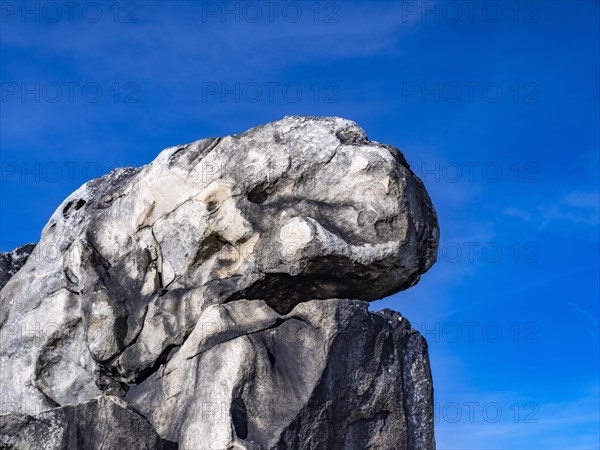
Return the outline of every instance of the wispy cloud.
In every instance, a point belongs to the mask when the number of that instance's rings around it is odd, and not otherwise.
[[[541,214],[542,218],[541,226],[543,227],[553,222],[558,222],[563,221],[589,225],[599,225],[600,197],[599,191],[591,192],[573,191],[566,194],[554,202],[541,204],[538,208]]]
[[[142,2],[136,16],[140,22],[135,24],[115,23],[109,20],[97,24],[83,23],[32,24],[27,27],[44,27],[43,32],[30,33],[26,41],[22,39],[23,26],[16,24],[3,25],[3,46],[29,49],[42,55],[59,57],[58,63],[68,64],[71,60],[80,69],[96,72],[100,64],[107,63],[107,69],[128,73],[135,68],[139,76],[157,79],[157,70],[170,76],[164,79],[179,80],[187,79],[190,71],[198,71],[204,75],[212,73],[222,79],[224,75],[253,76],[262,73],[266,74],[300,63],[381,55],[394,50],[400,38],[418,29],[418,16],[408,16],[401,14],[401,4],[382,2],[367,3],[363,2],[336,3],[338,9],[328,22],[323,19],[327,12],[321,11],[318,21],[314,16],[316,6],[302,3],[300,23],[293,23],[284,19],[282,11],[277,10],[272,23],[266,22],[252,23],[230,14],[223,20],[219,14],[203,17],[201,2],[178,2],[169,4],[168,9],[160,2]],[[214,2],[221,8],[225,4]],[[363,20],[366,15],[371,18],[367,21]],[[153,58],[142,58],[151,54]]]
[[[502,212],[506,215],[535,223],[541,229],[555,224],[566,223],[593,226],[600,224],[600,192],[596,191],[588,191],[574,190],[568,192],[553,200],[539,203],[530,209],[526,209],[512,206],[504,208]]]
[[[567,305],[569,306],[579,314],[586,319],[584,323],[588,323],[588,332],[591,338],[595,339],[595,342],[597,342],[599,329],[599,323],[596,317],[593,316],[588,310],[583,308],[572,302],[568,302]],[[580,325],[583,326],[583,324]]]
[[[521,209],[513,207],[508,207],[503,209],[503,214],[504,214],[511,217],[516,217],[521,219],[525,221],[529,221],[531,218],[531,212]]]
[[[332,2],[340,7],[330,22],[323,21],[327,11],[321,10],[319,21],[313,18],[315,5],[323,10],[323,3],[301,3],[302,19],[298,24],[283,20],[280,5],[273,23],[252,23],[230,16],[224,21],[218,16],[202,20],[202,2],[171,2],[167,7],[161,2],[137,2],[139,10],[136,14],[138,24],[116,23],[110,18],[111,10],[104,11],[105,20],[95,23],[61,21],[56,24],[8,22],[2,24],[3,81],[35,83],[92,82],[100,84],[105,94],[101,103],[88,104],[79,99],[74,103],[60,102],[55,104],[21,105],[16,100],[2,106],[11,112],[2,131],[5,139],[35,147],[52,145],[47,136],[66,122],[75,122],[73,142],[80,142],[103,122],[123,123],[134,110],[136,121],[130,125],[149,134],[168,133],[174,123],[186,121],[213,123],[235,120],[230,103],[216,100],[207,103],[201,99],[204,83],[227,83],[227,88],[233,88],[233,83],[302,83],[304,103],[312,99],[311,85],[316,82],[334,81],[341,93],[345,77],[343,72],[330,70],[336,64],[358,59],[399,53],[401,39],[419,29],[418,16],[403,17],[400,4],[385,2]],[[254,117],[253,111],[272,111],[275,115],[271,120],[292,113],[319,113],[318,108],[335,105],[279,102],[275,104],[259,105],[241,102],[234,110]],[[123,105],[113,103],[111,85],[133,83],[138,87],[140,103]],[[328,66],[333,80],[322,73],[320,65]],[[157,121],[148,111],[160,111],[161,120]],[[357,110],[364,110],[365,105],[353,98]],[[224,9],[225,2],[208,2]],[[69,136],[61,136],[60,148]],[[90,116],[94,120],[80,120]],[[35,56],[23,58],[23,54]]]
[[[597,423],[600,419],[598,385],[593,385],[588,389],[575,397],[566,401],[550,402],[536,402],[522,394],[502,392],[477,392],[463,397],[464,403],[475,402],[482,406],[473,408],[474,413],[471,419],[468,414],[463,414],[460,421],[449,420],[442,416],[437,428],[437,441],[439,450],[497,450],[501,449],[554,450],[594,450],[599,448],[600,437]],[[485,405],[498,405],[503,414],[496,422],[498,407],[489,407],[489,414],[483,413]],[[458,405],[463,404],[463,400],[457,400]],[[439,409],[443,411],[443,402]]]

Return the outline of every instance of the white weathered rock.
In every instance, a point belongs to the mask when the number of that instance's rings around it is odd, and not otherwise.
[[[44,229],[41,240],[27,261],[0,292],[0,368],[0,401],[15,410],[30,413],[85,401],[103,393],[131,397],[147,395],[150,384],[164,395],[155,394],[152,421],[162,436],[177,436],[184,448],[232,441],[231,421],[214,428],[185,415],[184,404],[205,400],[210,392],[226,403],[236,404],[240,380],[253,380],[256,392],[248,397],[248,433],[264,446],[293,445],[287,448],[314,448],[283,435],[290,426],[307,431],[324,417],[313,415],[329,397],[308,398],[329,366],[343,356],[329,340],[351,324],[337,321],[346,307],[355,310],[357,304],[326,299],[346,298],[371,301],[410,287],[435,262],[439,232],[435,213],[425,189],[397,149],[368,140],[357,124],[340,118],[290,117],[221,139],[206,139],[164,150],[151,164],[138,169],[117,169],[106,176],[86,183],[63,202]],[[258,339],[271,333],[281,334],[282,346],[297,356],[298,374],[279,379]],[[368,414],[380,413],[370,408],[346,439],[359,439],[353,436],[380,432],[381,424],[369,422]],[[281,331],[297,325],[296,315],[318,329],[295,340]],[[251,402],[274,401],[273,392],[293,396],[268,413],[254,409]],[[395,378],[370,374],[394,385],[399,397],[408,388],[399,381],[401,363],[396,361]],[[406,428],[410,417],[388,408],[387,412]],[[197,328],[208,319],[224,328],[213,332]],[[291,424],[301,408],[308,408],[305,424]],[[366,312],[354,315],[361,327],[374,318]],[[390,436],[401,434],[407,440],[411,434],[396,427]],[[375,401],[396,401],[381,394],[373,394]],[[351,426],[351,414],[335,426]],[[379,327],[371,338],[392,332]],[[172,389],[186,390],[169,398]],[[428,367],[421,355],[417,364]],[[230,413],[235,419],[239,404]]]

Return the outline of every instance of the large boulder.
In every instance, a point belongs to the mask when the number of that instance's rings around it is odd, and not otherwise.
[[[67,450],[74,449],[97,450],[121,450],[125,449],[146,450],[169,450],[169,445],[160,438],[146,419],[117,397],[103,396],[84,403],[57,408],[36,415],[16,414],[0,414],[0,448],[9,448],[17,450]]]
[[[160,435],[187,449],[213,448],[362,450],[367,449],[434,449],[432,383],[425,341],[400,314],[388,310],[378,313],[369,313],[367,304],[361,301],[329,299],[302,303],[286,316],[279,315],[260,300],[242,300],[207,308],[184,344],[166,364],[140,384],[130,388],[125,398],[146,415]]]
[[[371,329],[375,316],[366,312],[366,303],[408,288],[435,262],[439,232],[435,212],[425,189],[396,148],[368,140],[363,130],[351,121],[338,118],[290,117],[225,138],[210,138],[164,150],[149,166],[120,169],[83,185],[60,205],[42,232],[41,240],[23,267],[0,290],[0,403],[30,414],[107,395],[126,396],[152,421],[161,435],[183,440],[185,448],[234,441],[230,432],[240,409],[247,408],[247,435],[264,446],[292,445],[284,434],[295,428],[309,432],[318,421],[329,420],[328,398],[352,388],[354,380],[330,374],[328,367],[347,365],[347,371],[359,370],[343,357],[353,346],[342,331],[352,325],[359,339],[376,342],[391,333],[395,353],[408,343],[382,325]],[[324,442],[340,442],[340,429],[355,429],[345,439],[381,432],[379,425],[370,423],[380,411],[391,415],[381,423],[409,424],[411,415],[373,406],[363,414],[341,417]],[[202,392],[218,389],[219,399],[237,406],[229,411],[231,420],[220,428],[206,427],[183,415],[190,401],[207,401]],[[359,346],[358,354],[373,358],[370,376],[379,383],[396,384],[386,400],[383,391],[372,393],[374,405],[383,400],[392,404],[413,388],[400,380],[400,359],[395,358],[395,378],[378,370],[384,363]],[[268,346],[255,341],[273,333],[277,345],[298,356],[286,359],[284,373],[300,370],[294,377],[278,379],[279,366],[269,367]],[[256,393],[262,391],[293,396],[267,414],[255,408],[265,398]],[[212,314],[230,321],[220,333],[198,332],[198,327]],[[239,390],[253,379],[254,389],[238,408]],[[431,387],[425,352],[418,359],[426,386]],[[169,397],[172,386],[194,381],[184,394]],[[207,365],[220,373],[222,384],[198,368]],[[299,320],[303,324],[302,339],[294,340],[292,330]],[[408,442],[410,433],[393,424],[394,432]],[[340,321],[345,311],[359,311],[349,322]],[[322,378],[331,376],[337,387],[322,384]],[[304,422],[292,422],[307,407]],[[356,301],[329,300],[345,297]],[[311,397],[315,389],[323,395]]]

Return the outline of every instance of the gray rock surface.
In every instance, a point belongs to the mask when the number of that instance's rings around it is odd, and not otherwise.
[[[179,351],[159,370],[127,392],[126,399],[146,415],[160,435],[187,449],[209,448],[280,449],[434,449],[432,384],[425,341],[400,314],[389,311],[369,313],[367,304],[361,301],[329,299],[302,303],[286,316],[278,315],[261,300],[243,300],[207,308],[198,321],[196,327]]]
[[[6,285],[9,280],[25,263],[35,247],[35,243],[30,243],[19,247],[10,252],[0,253],[0,289]]]
[[[81,404],[56,408],[34,416],[22,414],[0,414],[0,448],[11,448],[17,450],[77,449],[94,450],[122,450],[126,449],[147,450],[165,450],[164,442],[156,433],[147,420],[135,411],[122,400],[116,397],[104,396]]]
[[[288,117],[237,135],[167,148],[148,166],[116,170],[79,188],[60,205],[42,232],[41,240],[24,266],[0,290],[0,401],[17,412],[36,413],[57,407],[82,403],[103,394],[124,397],[147,417],[162,437],[179,442],[185,448],[433,448],[432,389],[425,343],[403,322],[367,312],[367,303],[412,286],[435,261],[439,233],[435,212],[425,189],[396,148],[370,141],[356,123],[338,118]],[[203,420],[215,401],[223,418],[218,424]]]

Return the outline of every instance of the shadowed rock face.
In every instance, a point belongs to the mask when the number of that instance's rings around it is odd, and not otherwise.
[[[161,436],[191,448],[322,448],[404,448],[420,435],[431,449],[433,426],[426,420],[412,420],[414,409],[425,408],[422,417],[432,417],[430,406],[431,383],[424,341],[405,324],[366,312],[366,303],[412,286],[435,261],[439,233],[435,213],[425,189],[396,148],[370,141],[355,123],[339,118],[290,117],[225,138],[208,139],[166,149],[150,164],[138,169],[119,169],[87,183],[63,202],[44,229],[41,240],[25,265],[0,291],[3,343],[0,353],[0,400],[18,411],[31,412],[85,401],[102,394],[126,396],[155,427]],[[208,421],[212,399],[227,407],[219,424]],[[406,370],[416,364],[425,384],[406,376]],[[349,401],[341,397],[352,388],[360,392]]]
[[[434,447],[432,388],[425,341],[400,314],[389,311],[369,314],[366,303],[360,301],[328,299],[302,303],[286,316],[278,315],[261,300],[246,300],[209,307],[201,316],[193,333],[168,363],[140,384],[130,388],[125,399],[146,415],[160,435],[187,449],[203,448],[208,443],[217,448],[282,449],[429,449]]]
[[[156,433],[146,419],[135,411],[119,398],[104,396],[81,404],[57,408],[40,414],[34,417],[22,414],[8,414],[0,415],[0,448],[26,449],[30,450],[55,449],[91,449],[95,448],[112,449],[133,449],[144,450],[165,449],[169,448]]]

